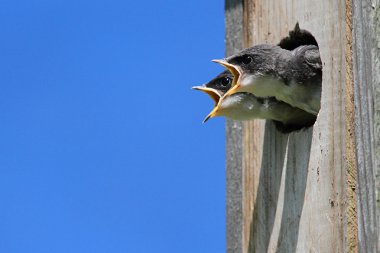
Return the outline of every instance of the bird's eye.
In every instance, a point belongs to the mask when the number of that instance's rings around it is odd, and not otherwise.
[[[242,63],[247,65],[248,64],[252,62],[252,57],[248,55],[246,55],[242,57]]]
[[[229,84],[230,86],[231,80],[232,82],[231,78],[227,77],[223,78],[221,80],[221,82],[220,82],[222,87],[227,87]]]

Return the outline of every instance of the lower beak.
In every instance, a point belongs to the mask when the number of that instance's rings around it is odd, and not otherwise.
[[[225,97],[229,96],[238,92],[239,92],[240,84],[237,84],[234,86],[229,90],[227,92],[224,96]]]
[[[206,117],[203,121],[203,123],[207,122],[209,119],[214,117],[217,116],[218,106],[215,106],[213,109]]]

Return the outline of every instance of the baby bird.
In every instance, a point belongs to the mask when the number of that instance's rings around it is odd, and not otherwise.
[[[234,75],[226,70],[213,79],[209,82],[201,86],[195,86],[193,89],[202,91],[209,95],[213,100],[215,104],[214,108],[209,115],[205,118],[204,122],[213,117],[222,116],[236,120],[265,119],[274,120],[277,129],[284,133],[300,129],[306,127],[312,126],[315,122],[316,116],[277,100],[273,97],[267,98],[260,98],[250,93],[235,93],[229,96],[224,96],[232,86]]]
[[[279,46],[266,44],[256,45],[224,59],[212,61],[219,63],[228,69],[234,75],[232,87],[224,96],[222,100],[235,93],[244,92],[252,93],[258,97],[274,97],[278,100],[282,101],[315,115],[318,114],[320,107],[321,85],[322,81],[322,64],[318,47],[315,42],[310,45],[301,45],[291,50],[283,49],[293,47],[291,35],[288,41],[282,41],[283,48]],[[307,43],[311,39],[306,39]]]
[[[289,31],[289,35],[288,36],[283,38],[277,45],[282,48],[290,51],[300,46],[309,45],[314,45],[318,47],[318,44],[316,40],[312,34],[308,31],[303,29],[300,29],[298,21],[293,30]]]

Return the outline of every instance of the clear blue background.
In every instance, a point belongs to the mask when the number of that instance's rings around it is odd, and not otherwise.
[[[224,2],[220,0],[170,1],[36,0],[32,1],[2,1],[0,11],[0,201],[0,253],[24,252],[50,253],[59,252],[125,252],[129,253],[150,252],[225,252],[225,204],[224,119],[213,119],[203,126],[201,122],[211,108],[212,102],[206,95],[190,90],[190,86],[202,84],[223,69],[209,60],[224,57]]]

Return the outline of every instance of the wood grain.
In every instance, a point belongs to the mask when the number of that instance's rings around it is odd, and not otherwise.
[[[346,66],[345,55],[345,1],[252,1],[246,0],[245,5],[245,16],[246,46],[261,43],[278,43],[298,21],[301,27],[308,30],[314,34],[320,46],[323,65],[323,78],[322,107],[314,128],[287,135],[279,134],[270,123],[244,123],[244,141],[243,174],[257,175],[248,180],[244,177],[243,205],[253,206],[251,213],[248,208],[244,208],[244,220],[250,224],[249,229],[244,229],[244,252],[342,252],[345,247],[344,227],[345,207],[345,178],[346,174],[345,159],[345,70]]]
[[[289,0],[244,0],[238,1],[226,0],[226,39],[227,55],[232,54],[236,49],[260,43],[277,44],[298,21],[301,28],[309,30],[318,40],[323,66],[323,84],[320,113],[314,127],[301,131],[285,135],[276,131],[272,123],[259,120],[241,123],[227,121],[227,196],[228,252],[380,252],[379,232],[380,208],[380,0],[339,0],[335,1]]]
[[[260,43],[278,43],[298,21],[301,27],[310,31],[314,34],[321,48],[321,56],[324,68],[323,76],[322,106],[315,127],[287,135],[276,132],[271,122],[259,121],[247,122],[243,124],[242,190],[243,226],[242,252],[343,252],[346,247],[345,222],[347,212],[345,202],[347,169],[356,170],[355,166],[348,168],[346,161],[346,143],[347,139],[346,124],[346,46],[345,28],[346,24],[345,1],[306,1],[244,0],[244,32],[243,41],[245,47]]]
[[[379,10],[380,6],[378,1],[365,1],[353,0],[353,67],[355,106],[355,124],[358,182],[358,215],[359,237],[359,248],[360,252],[380,252],[378,233],[379,206],[377,209],[376,185],[378,188],[379,176],[380,157],[379,138],[379,124],[380,126],[379,115],[380,105],[379,100],[380,70],[379,66],[380,56],[380,51],[379,34],[380,20]]]
[[[243,223],[242,200],[242,154],[243,150],[242,141],[242,123],[228,119],[226,122],[226,202],[226,220],[227,226],[226,230],[227,236],[227,253],[242,253],[242,235]],[[225,7],[226,41],[226,56],[231,55],[242,49],[243,45],[242,41],[243,33],[243,5],[242,1],[236,0],[226,0]]]
[[[345,252],[358,252],[358,233],[357,210],[357,177],[356,154],[355,115],[354,92],[353,65],[353,53],[352,48],[353,44],[352,23],[352,0],[346,0],[346,17],[345,34],[346,41],[345,45],[346,49],[345,55],[346,63],[346,96],[345,103],[346,119],[345,123],[346,131],[346,148],[345,153],[346,179],[346,198],[345,207],[346,211],[345,220],[345,238],[346,246]]]
[[[376,202],[377,232],[377,251],[380,252],[380,200],[380,70],[380,36],[374,36],[375,41],[373,51],[372,65],[373,69],[373,82],[374,104],[374,143],[375,147],[376,179],[375,185],[376,189]],[[380,35],[380,1],[378,0],[373,3],[374,8],[373,11],[373,26],[374,34]]]

